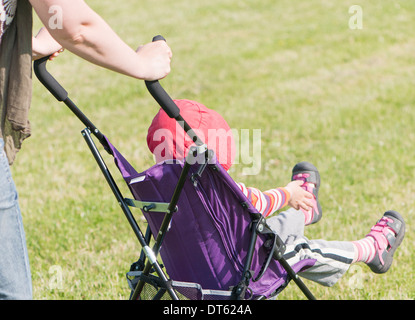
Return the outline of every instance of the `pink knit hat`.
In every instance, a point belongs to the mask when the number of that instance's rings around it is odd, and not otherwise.
[[[235,155],[235,145],[232,130],[220,114],[212,110],[197,102],[189,100],[173,100],[180,109],[180,114],[203,142],[207,144],[208,148],[214,151],[219,162],[225,170],[229,170],[233,162]],[[149,126],[147,137],[147,143],[150,150],[155,156],[157,162],[174,159],[184,160],[190,148],[194,143],[175,119],[170,118],[161,108]]]

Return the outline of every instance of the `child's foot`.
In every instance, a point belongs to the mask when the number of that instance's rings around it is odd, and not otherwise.
[[[313,194],[314,195],[313,202],[313,208],[308,211],[302,210],[305,216],[305,225],[308,225],[316,223],[321,219],[322,215],[322,210],[320,204],[318,200],[318,193],[320,185],[320,176],[318,171],[316,167],[312,164],[308,162],[300,162],[293,167],[292,174],[292,181],[297,180],[303,180],[304,182],[302,186],[303,189]]]
[[[374,242],[374,246],[376,251],[373,259],[366,263],[374,273],[384,273],[389,270],[393,260],[393,255],[397,248],[401,243],[405,234],[405,224],[404,220],[400,214],[394,211],[387,211],[374,227],[371,228],[371,232],[365,238],[372,238]]]

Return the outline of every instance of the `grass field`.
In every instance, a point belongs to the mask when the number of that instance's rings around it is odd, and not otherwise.
[[[165,36],[174,53],[171,73],[162,83],[173,98],[195,99],[220,112],[234,129],[261,129],[260,171],[253,175],[244,175],[245,163],[235,165],[231,173],[235,180],[264,189],[284,185],[289,181],[292,165],[304,159],[318,166],[322,179],[320,197],[324,212],[323,220],[306,229],[308,239],[356,240],[368,233],[371,227],[388,208],[401,212],[407,222],[407,234],[390,271],[383,275],[375,275],[364,265],[356,264],[334,287],[328,288],[306,281],[313,293],[320,299],[415,299],[414,252],[415,157],[415,38],[415,2],[411,0],[389,1],[360,0],[356,2],[311,0],[193,1],[127,1],[92,0],[86,2],[102,15],[123,39],[134,48],[158,34]],[[139,247],[137,241],[81,136],[82,124],[34,79],[34,96],[30,115],[33,134],[25,143],[12,170],[19,192],[31,264],[35,299],[125,299],[130,295],[124,275],[137,257]],[[142,171],[154,163],[145,143],[147,128],[158,107],[146,90],[143,82],[121,76],[88,64],[70,53],[66,52],[47,67],[68,91],[70,96],[136,167]],[[356,3],[363,9],[362,29],[350,29],[349,20],[354,18],[348,8]],[[304,299],[293,283],[280,295],[280,299]],[[106,162],[117,177],[116,170],[108,156]],[[128,194],[121,181],[117,179],[124,193]]]

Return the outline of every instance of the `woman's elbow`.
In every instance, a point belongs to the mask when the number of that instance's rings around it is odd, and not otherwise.
[[[86,41],[86,35],[87,25],[81,23],[75,26],[67,26],[63,25],[62,28],[49,30],[51,34],[55,39],[59,43],[64,47],[69,48],[73,46],[83,45]]]

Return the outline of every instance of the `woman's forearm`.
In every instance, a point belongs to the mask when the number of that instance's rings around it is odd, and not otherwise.
[[[164,41],[160,41],[153,43],[149,43],[136,52],[123,41],[120,38],[107,23],[82,0],[73,0],[69,1],[61,0],[30,0],[31,3],[39,17],[55,40],[65,48],[84,59],[97,65],[138,79],[153,80],[165,77],[170,72],[170,65],[171,53],[170,49]],[[48,25],[51,17],[48,9],[52,6],[58,6],[62,14],[61,28],[52,28]]]

